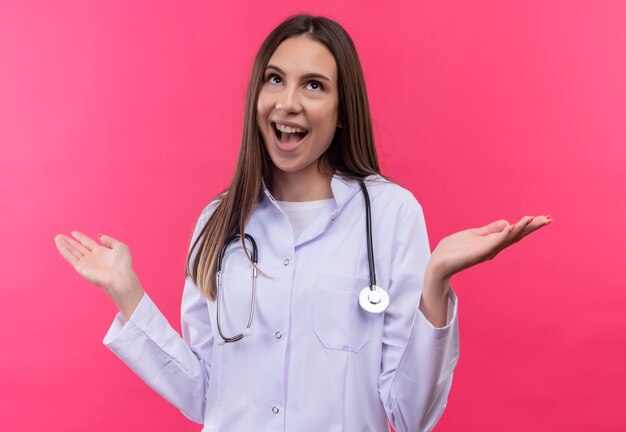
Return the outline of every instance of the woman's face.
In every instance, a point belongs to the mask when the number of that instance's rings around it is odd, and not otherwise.
[[[266,149],[276,168],[284,172],[294,173],[309,170],[317,170],[317,161],[330,145],[337,126],[339,105],[336,62],[331,52],[322,44],[306,36],[296,36],[284,40],[277,48],[270,59],[264,73],[264,78],[257,104],[257,119]]]

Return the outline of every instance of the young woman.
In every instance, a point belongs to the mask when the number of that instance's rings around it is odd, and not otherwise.
[[[128,247],[109,236],[100,236],[101,244],[79,232],[54,237],[60,253],[83,277],[103,288],[121,309],[103,342],[151,386],[206,431],[388,431],[388,419],[397,431],[431,430],[444,410],[458,356],[457,300],[448,283],[453,274],[495,256],[501,250],[551,221],[549,217],[525,217],[512,226],[501,220],[480,228],[463,231],[443,239],[431,255],[422,209],[411,193],[381,176],[377,160],[363,75],[354,45],[345,30],[330,19],[300,15],[285,20],[265,40],[256,58],[247,95],[244,128],[238,164],[229,188],[205,207],[193,233],[182,303],[182,338],[174,331],[141,286],[132,268]]]

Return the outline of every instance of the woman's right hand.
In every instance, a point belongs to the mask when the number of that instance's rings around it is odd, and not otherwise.
[[[55,237],[55,243],[63,258],[82,276],[89,281],[102,288],[111,297],[127,320],[129,319],[142,297],[144,292],[132,267],[132,261],[130,251],[127,245],[109,236],[100,235],[101,245],[88,236],[73,230],[72,235],[76,240],[67,236],[60,234]]]

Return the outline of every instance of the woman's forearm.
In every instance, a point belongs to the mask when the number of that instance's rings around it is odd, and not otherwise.
[[[447,320],[448,293],[450,288],[449,284],[450,278],[441,276],[437,269],[432,267],[429,263],[426,269],[424,279],[424,285],[420,302],[419,309],[430,323],[435,327],[445,327]]]

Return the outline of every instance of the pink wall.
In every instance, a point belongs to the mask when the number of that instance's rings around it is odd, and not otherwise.
[[[100,343],[116,310],[103,292],[81,279],[58,254],[52,237],[76,229],[93,236],[104,232],[129,243],[141,282],[178,329],[183,267],[191,231],[201,208],[229,181],[238,148],[244,92],[254,53],[269,30],[291,13],[308,11],[336,18],[352,34],[364,64],[383,170],[414,192],[425,210],[433,247],[445,234],[503,217],[513,221],[525,214],[552,213],[555,223],[493,260],[452,279],[460,300],[461,355],[448,405],[437,431],[614,431],[626,424],[625,285],[622,278],[625,239],[626,132],[626,8],[623,1],[448,1],[379,3],[345,2],[189,2],[182,6],[166,1],[18,1],[0,3],[0,228],[3,286],[1,290],[0,429],[8,431],[71,431],[200,430],[146,386]]]

